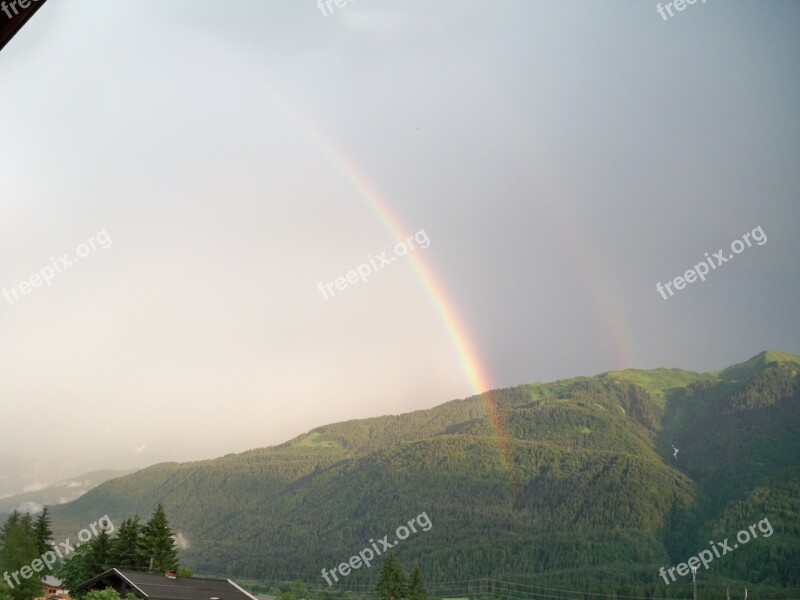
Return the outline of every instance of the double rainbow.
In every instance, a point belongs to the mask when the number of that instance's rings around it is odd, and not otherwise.
[[[441,321],[466,378],[474,393],[479,395],[485,410],[485,415],[497,445],[500,463],[506,470],[510,463],[510,443],[490,380],[474,342],[465,326],[457,308],[431,266],[424,259],[424,254],[408,253],[409,262],[427,293]],[[273,92],[272,96],[275,104],[330,161],[357,192],[361,200],[394,240],[403,241],[408,234],[408,230],[392,210],[386,197],[374,187],[358,166],[344,154],[330,138],[304,114],[293,105]],[[567,214],[567,207],[560,203],[557,207],[551,203],[550,210],[574,252],[578,264],[583,272],[584,279],[595,292],[595,303],[601,310],[603,323],[612,342],[612,353],[617,364],[630,365],[629,345],[622,334],[621,319],[613,309],[616,305],[610,291],[606,290],[599,268],[588,248],[584,253],[578,250],[586,245],[571,223],[577,222]]]

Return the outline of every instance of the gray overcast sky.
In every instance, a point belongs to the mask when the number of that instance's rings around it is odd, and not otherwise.
[[[93,469],[139,467],[167,460],[194,460],[279,443],[321,424],[429,407],[476,392],[441,314],[458,315],[490,385],[500,387],[632,367],[716,370],[768,348],[800,353],[799,306],[800,141],[799,2],[787,1],[699,1],[665,22],[649,0],[597,2],[354,0],[323,15],[314,0],[241,0],[234,4],[196,0],[50,0],[0,55],[0,286],[10,291],[64,256],[79,261],[12,302],[0,297],[0,391],[3,431],[0,441],[0,495],[27,489]],[[655,285],[670,280],[759,225],[767,237],[664,301]],[[383,252],[391,256],[397,239],[423,230],[428,242],[326,300],[318,288]],[[427,269],[446,300],[438,305],[414,266]],[[397,219],[391,231],[375,211],[379,200]],[[95,250],[80,245],[95,235]]]

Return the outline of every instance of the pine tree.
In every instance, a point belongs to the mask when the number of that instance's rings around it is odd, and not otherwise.
[[[149,557],[144,556],[142,551],[143,541],[143,527],[137,514],[132,517],[124,520],[118,529],[116,537],[112,540],[109,558],[109,562],[112,567],[140,570],[145,570],[149,565]]]
[[[39,557],[36,533],[33,522],[29,514],[23,514],[13,511],[0,531],[0,572],[9,575],[7,594],[14,600],[30,600],[40,595],[40,575],[31,569],[32,562]],[[28,578],[25,577],[22,571],[28,572]]]
[[[407,588],[405,575],[399,562],[393,554],[389,553],[382,566],[380,578],[376,586],[376,590],[379,600],[400,600],[407,597]]]
[[[165,572],[169,570],[175,570],[179,566],[177,552],[177,548],[162,505],[159,503],[150,520],[145,526],[143,530],[141,548],[149,566],[152,558],[152,568],[154,572]]]
[[[87,550],[85,554],[86,566],[92,573],[91,577],[98,575],[102,573],[112,566],[110,563],[111,557],[112,541],[108,533],[103,529],[96,537],[86,544]]]
[[[36,533],[37,545],[37,549],[40,556],[53,549],[52,538],[53,533],[49,526],[51,525],[48,511],[48,507],[44,506],[42,511],[35,522],[34,528]]]
[[[428,600],[428,594],[423,583],[420,570],[418,566],[415,566],[410,573],[408,588],[408,600]]]
[[[15,508],[12,512],[7,519],[6,522],[0,531],[0,547],[4,547],[7,542],[7,538],[12,530],[16,528],[19,524],[21,516],[19,512]]]

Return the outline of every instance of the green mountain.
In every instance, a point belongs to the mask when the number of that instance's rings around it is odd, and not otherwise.
[[[148,517],[157,501],[164,504],[172,526],[187,541],[181,562],[201,573],[271,581],[299,579],[324,585],[320,570],[334,568],[384,536],[394,543],[397,528],[424,512],[433,526],[398,542],[393,551],[404,565],[419,564],[428,584],[485,578],[558,589],[648,597],[691,597],[691,577],[680,577],[668,587],[658,573],[726,540],[732,546],[742,528],[758,535],[726,555],[717,557],[699,575],[700,594],[724,596],[726,586],[773,598],[797,597],[800,578],[800,356],[765,351],[747,361],[715,373],[695,373],[676,369],[626,370],[544,384],[520,385],[402,415],[350,421],[323,426],[281,445],[199,462],[160,464],[102,484],[76,501],[54,509],[55,527],[66,535],[107,513],[116,523],[135,512]],[[379,569],[360,568],[335,584],[339,589],[375,583]]]

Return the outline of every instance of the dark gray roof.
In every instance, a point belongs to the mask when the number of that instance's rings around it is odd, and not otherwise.
[[[111,587],[118,589],[122,586],[129,588],[137,596],[151,600],[209,600],[213,598],[221,600],[257,600],[253,596],[230,580],[189,577],[170,578],[162,574],[149,573],[115,569],[111,569],[80,585],[77,589],[102,589],[106,587]]]

